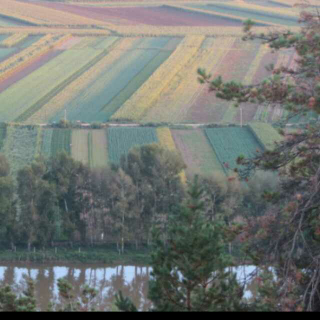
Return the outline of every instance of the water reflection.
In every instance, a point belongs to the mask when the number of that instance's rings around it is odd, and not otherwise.
[[[143,266],[123,266],[107,267],[104,265],[61,265],[23,264],[9,263],[4,265],[0,266],[0,286],[7,284],[12,285],[15,292],[20,293],[26,288],[26,284],[24,280],[26,276],[31,278],[35,281],[36,297],[41,311],[46,309],[50,300],[58,303],[58,292],[57,279],[64,277],[73,285],[75,294],[79,295],[82,286],[86,284],[97,289],[99,293],[97,301],[99,310],[111,310],[114,300],[114,296],[120,289],[125,296],[129,296],[135,304],[141,310],[145,310],[150,309],[151,305],[147,298],[149,274],[151,268]]]
[[[130,297],[139,310],[148,310],[151,306],[151,302],[147,299],[148,283],[150,276],[151,268],[144,266],[125,266],[121,265],[115,266],[110,266],[95,264],[69,264],[59,265],[55,264],[15,263],[8,263],[0,265],[0,286],[7,284],[11,285],[16,293],[20,293],[26,289],[25,277],[31,277],[35,282],[36,296],[40,310],[46,310],[48,305],[49,301],[59,303],[57,280],[64,277],[72,284],[76,295],[79,296],[82,286],[86,284],[98,290],[97,305],[97,310],[112,310],[115,295],[120,289],[124,295]],[[239,283],[248,283],[257,270],[255,266],[242,266],[235,268],[231,268],[233,272],[236,272]],[[253,285],[246,287],[244,297],[248,299],[252,298],[252,294],[255,290]]]

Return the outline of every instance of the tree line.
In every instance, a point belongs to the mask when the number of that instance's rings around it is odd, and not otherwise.
[[[181,181],[180,174],[186,166],[178,153],[166,150],[155,143],[132,149],[128,155],[123,157],[119,165],[100,169],[92,169],[64,153],[50,159],[38,158],[30,165],[20,170],[15,180],[10,174],[10,166],[4,155],[0,155],[0,244],[14,250],[16,246],[27,248],[35,247],[40,248],[72,245],[77,242],[87,246],[99,244],[114,244],[121,253],[127,245],[137,248],[151,244],[151,227],[158,224],[165,233],[168,215],[186,196],[187,185]],[[243,184],[239,181],[229,182],[224,176],[199,176],[199,178],[207,193],[206,200],[206,214],[211,221],[219,214],[223,214],[226,221],[240,219],[249,212],[258,214],[266,204],[262,204],[257,191],[262,188],[261,183]],[[272,177],[265,181],[265,186],[272,184]]]

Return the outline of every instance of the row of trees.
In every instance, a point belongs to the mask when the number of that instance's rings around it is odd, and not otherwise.
[[[109,243],[117,244],[119,251],[124,252],[125,243],[137,247],[151,243],[151,226],[160,225],[165,232],[168,214],[186,197],[186,186],[182,183],[179,175],[185,166],[179,155],[154,144],[132,150],[127,157],[123,157],[119,166],[94,170],[74,160],[64,153],[48,160],[41,158],[19,171],[15,182],[11,177],[9,165],[3,155],[0,158],[0,242],[13,249],[18,245],[26,247],[30,250],[32,246],[42,247],[55,246],[77,242],[86,245]],[[236,218],[240,219],[248,213],[253,214],[260,212],[265,205],[260,200],[257,185],[257,181],[246,187],[239,181],[230,182],[222,176],[199,177],[207,193],[206,202],[206,214],[213,222],[215,215],[223,213],[225,220],[230,222]]]

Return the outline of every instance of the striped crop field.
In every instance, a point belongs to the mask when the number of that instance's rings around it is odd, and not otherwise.
[[[108,128],[107,132],[109,161],[115,164],[119,164],[121,157],[127,155],[131,148],[138,146],[159,142],[157,135],[156,129],[152,128],[138,127],[140,128],[121,127],[116,128]]]
[[[12,175],[15,176],[19,170],[28,165],[33,161],[35,157],[39,152],[40,141],[41,133],[41,127],[36,127],[32,128],[28,127],[12,126],[7,126],[6,139],[2,151],[5,155],[10,165]]]
[[[193,56],[195,56],[203,41],[204,37],[189,36],[191,37],[185,37],[173,53],[152,75],[134,94],[112,117],[112,119],[125,119],[138,120],[142,118],[156,102],[161,94],[170,86],[171,82],[176,75],[188,62]]]
[[[197,129],[181,130],[183,129],[173,129],[171,131],[176,145],[182,156],[184,161],[187,166],[187,173],[191,176],[194,174],[202,174],[206,175],[210,174],[214,172],[223,172],[223,168],[218,159],[216,155],[206,137],[203,130]]]
[[[64,11],[60,11],[47,7],[43,7],[41,2],[39,3],[33,2],[35,3],[17,1],[13,0],[1,0],[0,14],[7,17],[11,17],[17,20],[34,25],[65,25],[69,26],[74,25],[93,25],[102,24],[107,25],[106,22],[99,21]]]
[[[258,153],[264,151],[264,147],[255,137],[252,133],[249,128],[245,127],[223,127],[219,128],[213,128],[205,129],[205,133],[216,155],[226,174],[228,175],[236,168],[240,168],[236,161],[239,156],[243,156],[247,158],[253,157]]]
[[[85,90],[78,93],[74,97],[63,109],[66,109],[68,119],[73,121],[78,120],[85,122],[104,122],[110,119],[111,117],[146,81],[154,72],[170,55],[173,50],[161,50],[173,41],[170,37],[159,37],[157,38],[137,38],[131,43],[131,47],[124,51],[119,47],[115,46],[114,50],[118,53],[120,59],[113,59],[112,64],[107,64],[106,66],[93,81],[89,83]],[[49,119],[51,121],[58,121],[64,116],[64,111],[62,110]],[[121,45],[125,45],[124,41]]]
[[[263,23],[273,25],[293,27],[298,26],[298,15],[289,11],[291,10],[281,10],[277,9],[256,7],[252,5],[243,4],[239,5],[223,3],[211,3],[203,5],[194,4],[188,5],[188,7],[202,10],[215,13],[216,14],[221,14],[224,16],[228,16],[243,19],[250,19],[256,22],[263,24]]]
[[[284,137],[278,133],[277,129],[274,128],[271,124],[258,122],[258,123],[253,122],[249,124],[249,128],[251,129],[258,140],[264,145],[266,149],[271,149],[275,146],[275,142],[280,142],[284,140]]]
[[[21,122],[26,120],[36,112],[51,98],[76,77],[78,72],[83,70],[90,61],[98,56],[102,52],[94,49],[87,49],[83,51],[73,50],[69,50],[61,54],[25,78],[24,78],[0,94],[0,121],[16,121]]]
[[[87,165],[89,163],[88,154],[88,138],[89,130],[77,129],[79,130],[72,130],[71,139],[71,156],[76,160],[82,162],[82,163]]]
[[[214,15],[201,12],[192,12],[167,5],[150,6],[110,7],[90,7],[71,4],[55,3],[42,3],[36,0],[36,4],[58,10],[78,15],[87,18],[110,23],[124,25],[140,25],[167,26],[241,26],[241,23],[240,19],[229,19],[218,15]]]
[[[221,40],[224,38],[207,38],[203,46],[209,51],[208,55],[211,55],[212,59],[207,62],[203,61],[197,63],[199,67],[204,68],[211,73],[213,78],[220,76],[226,81],[234,80],[239,81],[243,81],[252,68],[252,63],[255,59],[262,45],[258,42],[244,42],[237,38],[226,38],[226,40]],[[227,122],[233,123],[238,110],[234,110],[231,103],[217,98],[214,93],[209,92],[207,86],[201,85],[196,93],[184,108],[187,109],[180,115],[180,122],[212,123]],[[215,64],[213,58],[214,56],[216,61]],[[247,107],[243,109],[249,110]],[[213,52],[216,52],[215,57]]]
[[[108,69],[115,61],[119,60],[126,50],[128,50],[136,40],[133,38],[128,39],[120,39],[115,44],[112,50],[99,61],[67,86],[50,100],[40,109],[29,118],[25,123],[37,123],[46,122],[50,119],[56,116],[59,111],[67,108],[71,109],[71,103],[84,93],[84,91],[88,94],[89,88],[93,86],[95,81],[101,76],[105,75]],[[78,101],[82,101],[80,97]]]
[[[51,149],[53,132],[56,130],[49,128],[45,128],[47,129],[42,130],[42,140],[40,152],[42,156],[43,156],[46,158],[50,158],[51,156]]]
[[[52,134],[51,147],[51,155],[49,156],[54,156],[59,153],[63,151],[69,153],[67,154],[71,154],[72,138],[72,130],[70,129],[54,129]]]
[[[105,167],[108,163],[108,159],[107,132],[104,128],[100,130],[91,130],[88,135],[88,149],[89,157],[88,155],[89,162],[89,166],[93,168],[100,168]]]
[[[42,130],[40,153],[46,158],[49,158],[62,151],[66,151],[68,153],[76,160],[93,168],[100,168],[108,166],[107,143],[107,135],[105,129],[94,130],[90,129],[75,129],[71,130],[67,129],[56,129],[46,128]]]
[[[200,84],[196,76],[198,68],[204,68],[207,70],[212,70],[216,68],[232,46],[236,39],[234,38],[219,38],[215,39],[211,38],[206,38],[202,43],[196,54],[189,59],[189,60],[175,75],[168,86],[162,91],[158,98],[150,109],[142,119],[142,121],[149,122],[159,121],[176,123],[188,121],[188,112],[192,107],[194,102],[201,92],[204,86]],[[209,40],[213,40],[209,44]]]
[[[28,34],[16,33],[18,34],[13,34],[13,35],[7,38],[3,41],[2,40],[1,45],[7,47],[11,47],[15,46],[19,43],[22,42],[28,38]]]
[[[8,78],[14,74],[22,70],[35,61],[39,57],[45,54],[50,51],[53,47],[58,45],[62,42],[66,41],[71,35],[63,36],[56,36],[48,35],[41,38],[34,43],[32,42],[36,39],[31,39],[30,46],[27,47],[11,57],[0,63],[0,82]]]

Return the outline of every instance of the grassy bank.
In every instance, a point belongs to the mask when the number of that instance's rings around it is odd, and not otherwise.
[[[17,261],[40,262],[70,262],[93,263],[100,262],[110,264],[150,264],[150,251],[146,249],[137,250],[133,249],[127,250],[122,254],[119,254],[115,249],[105,248],[80,248],[74,249],[58,248],[57,250],[53,249],[38,250],[29,252],[24,249],[19,249],[15,252],[8,250],[0,250],[0,262],[13,262]]]

